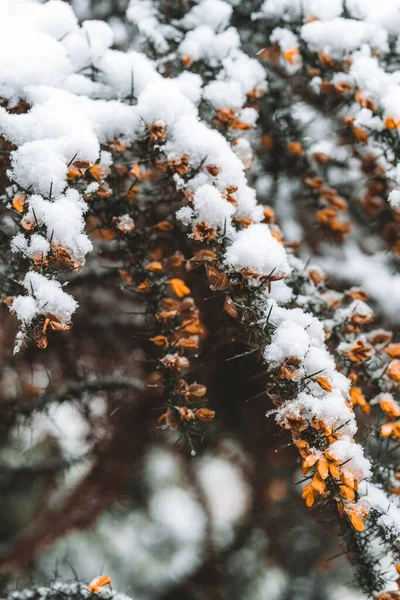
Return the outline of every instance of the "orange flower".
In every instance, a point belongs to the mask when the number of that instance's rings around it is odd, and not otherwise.
[[[324,273],[317,269],[311,269],[308,271],[308,275],[316,287],[324,281],[326,277]]]
[[[396,360],[391,361],[386,372],[387,376],[393,381],[396,382],[400,382],[400,360],[394,359]]]
[[[148,279],[145,279],[143,282],[138,285],[137,290],[138,292],[143,293],[148,293],[150,290],[150,285]]]
[[[324,377],[318,377],[314,380],[318,383],[320,387],[329,393],[333,392],[332,391],[332,386],[328,379]]]
[[[395,129],[399,127],[400,125],[400,120],[398,120],[396,121],[393,117],[387,116],[385,119],[385,128],[390,129]]]
[[[213,119],[217,125],[221,127],[225,124],[227,124],[235,117],[236,113],[233,109],[222,108],[222,109],[217,110],[215,115]]]
[[[156,142],[162,143],[166,140],[166,135],[167,127],[157,122],[153,122],[153,123],[147,126],[149,133],[149,143],[150,145]]]
[[[189,155],[185,154],[180,157],[171,159],[167,161],[169,169],[173,172],[182,175],[186,174],[190,169],[189,164]]]
[[[315,499],[318,495],[318,493],[313,487],[311,483],[308,483],[304,488],[302,494],[302,498],[306,500],[306,503],[307,507],[311,508],[314,503]]]
[[[350,391],[350,397],[353,405],[359,405],[361,409],[365,414],[369,415],[371,412],[371,407],[366,401],[365,397],[363,393],[362,388],[353,386]]]
[[[225,273],[221,272],[215,267],[206,264],[206,274],[209,281],[210,289],[213,291],[218,291],[226,289],[229,285],[229,281],[228,277]]]
[[[174,228],[173,224],[167,221],[162,221],[153,226],[154,229],[157,229],[164,232],[169,232],[173,230]]]
[[[114,216],[113,221],[116,225],[116,226],[121,232],[126,233],[134,230],[135,228],[135,223],[133,219],[129,216],[127,215],[122,216],[124,217],[115,217]]]
[[[207,389],[205,385],[195,383],[188,386],[186,393],[185,391],[185,400],[188,401],[190,400],[190,396],[194,396],[196,398],[200,398],[205,396],[207,392]]]
[[[393,418],[400,417],[400,407],[395,400],[390,398],[391,397],[385,398],[385,397],[380,400],[380,406],[381,410],[387,414],[388,416]]]
[[[169,346],[169,342],[166,336],[160,335],[158,335],[150,339],[150,341],[151,341],[156,345],[163,348],[168,348]]]
[[[154,261],[145,267],[146,270],[153,272],[157,272],[162,271],[163,267],[161,263],[157,261]]]
[[[307,185],[311,188],[316,190],[320,188],[321,188],[324,183],[324,179],[321,177],[315,177],[311,178],[306,178],[305,181],[306,185]]]
[[[18,194],[13,198],[12,203],[12,205],[15,210],[20,213],[22,213],[24,208],[25,200],[25,196],[22,194]]]
[[[183,325],[184,329],[185,332],[190,334],[197,335],[204,337],[206,332],[205,326],[197,319],[189,319],[185,321],[184,321]]]
[[[275,230],[271,230],[270,232],[272,237],[276,239],[282,246],[283,244],[282,237],[280,233],[279,232]]]
[[[175,417],[171,408],[169,407],[166,412],[161,415],[160,416],[157,421],[157,422],[160,426],[165,420],[165,426],[169,427],[174,430],[178,429],[177,428],[177,425]]]
[[[220,170],[215,164],[209,164],[211,165],[206,165],[205,169],[206,168],[210,175],[215,176],[216,176],[219,174]]]
[[[328,477],[329,473],[329,467],[327,458],[325,456],[316,454],[309,454],[303,462],[302,469],[302,474],[306,475],[311,467],[316,463],[316,469],[320,477],[324,480]]]
[[[352,288],[348,290],[346,290],[345,294],[355,300],[359,300],[365,302],[369,301],[369,296],[367,292],[361,288]]]
[[[341,197],[337,195],[331,195],[327,200],[328,203],[339,210],[343,211],[347,211],[348,206],[346,200],[345,200]],[[323,195],[322,192],[321,195]]]
[[[287,144],[287,148],[288,152],[294,155],[299,157],[303,155],[303,148],[300,142],[290,142]]]
[[[199,341],[197,336],[192,336],[188,338],[182,338],[176,343],[177,347],[185,349],[197,349],[199,345]]]
[[[274,43],[269,46],[270,47],[264,48],[258,52],[258,56],[260,60],[269,60],[272,64],[276,64],[278,61],[281,55],[281,50],[278,44]]]
[[[97,594],[100,590],[100,587],[102,587],[106,585],[111,584],[112,580],[109,576],[105,575],[97,577],[91,581],[88,587],[90,591]]]
[[[180,310],[181,306],[181,302],[178,300],[171,298],[165,297],[160,300],[160,306],[165,309],[168,310],[174,310],[176,315],[178,310]]]
[[[365,528],[363,520],[368,514],[367,510],[365,508],[361,507],[354,503],[344,505],[344,510],[348,517],[354,529],[361,532],[364,531]]]
[[[352,89],[352,85],[347,82],[343,82],[343,81],[335,84],[335,89],[340,93],[346,93],[351,91]]]
[[[50,313],[45,313],[45,319],[42,330],[44,334],[48,328],[55,331],[64,331],[70,329],[71,326],[70,323],[64,323],[56,316]]]
[[[400,343],[393,343],[395,344],[391,344],[385,349],[385,353],[391,358],[394,358],[399,359],[400,357]]]
[[[358,488],[358,483],[355,477],[350,470],[343,468],[342,467],[340,477],[345,486],[353,490],[357,490]]]
[[[326,208],[316,212],[316,215],[317,221],[323,224],[329,225],[331,221],[332,221],[337,218],[338,214],[336,210],[332,208]]]
[[[204,221],[195,224],[193,228],[193,238],[195,241],[202,242],[208,240],[214,239],[216,236],[216,232],[214,228]]]
[[[313,153],[313,157],[319,165],[323,165],[327,163],[331,159],[330,155],[320,152],[315,152],[317,153]]]
[[[290,49],[286,51],[283,55],[283,58],[288,61],[291,65],[295,64],[299,55],[300,54],[299,49],[295,48],[294,49]]]
[[[264,206],[263,209],[264,218],[264,222],[270,223],[274,221],[275,217],[275,213],[273,209],[269,206]]]
[[[68,169],[67,176],[68,181],[72,181],[77,178],[83,176],[82,172],[78,169],[75,169],[71,167],[71,168]]]
[[[252,125],[250,123],[246,123],[236,118],[233,118],[228,125],[229,129],[236,130],[248,131],[248,130],[252,129]]]
[[[309,443],[305,440],[299,440],[295,441],[295,445],[296,445],[302,458],[306,458],[308,454],[309,450]]]
[[[324,495],[325,495],[326,491],[326,483],[318,472],[316,472],[311,483],[313,487],[319,494]],[[328,473],[326,473],[326,478],[328,475]]]
[[[107,173],[106,169],[104,169],[100,164],[96,164],[89,168],[89,171],[92,176],[97,182],[101,182],[104,178]]]
[[[365,96],[364,96],[360,90],[357,90],[355,96],[355,101],[359,103],[362,108],[367,108],[373,112],[377,109],[373,101]]]
[[[268,134],[263,134],[261,137],[261,143],[262,147],[268,150],[272,149],[274,146],[274,140],[272,135]]]
[[[287,363],[282,363],[281,368],[280,366],[279,376],[278,374],[279,379],[283,379],[292,380],[295,378],[297,372],[295,368],[294,368],[290,365],[285,364]]]
[[[354,490],[350,488],[345,485],[340,485],[339,488],[341,495],[345,497],[346,499],[350,500],[354,500],[355,496],[355,494]]]
[[[230,297],[231,296],[225,296],[225,299],[223,309],[225,312],[234,318],[237,317],[238,313],[233,301]]]
[[[368,315],[354,312],[351,316],[349,320],[351,325],[358,326],[367,324],[374,320],[374,313],[371,313]]]
[[[350,348],[346,353],[347,357],[353,362],[359,362],[361,363],[371,356],[372,352],[372,348],[368,345],[361,339],[354,341]]]
[[[366,131],[364,129],[356,127],[353,127],[353,133],[357,141],[366,144],[368,143],[368,135]]]
[[[194,420],[195,418],[195,413],[190,409],[186,407],[174,406],[174,409],[179,413],[181,420],[186,421]]]
[[[318,53],[318,58],[322,65],[328,68],[332,68],[335,66],[335,62],[333,56],[323,52],[321,49]]]
[[[400,436],[400,421],[394,421],[396,422],[387,423],[381,426],[381,433],[382,437],[389,437],[392,435],[397,438],[399,438]]]
[[[165,310],[158,313],[157,313],[156,317],[159,322],[166,322],[171,319],[176,318],[174,317],[178,314],[177,310]]]
[[[203,421],[209,421],[213,420],[216,412],[207,408],[199,408],[195,413],[195,417],[200,420]]]
[[[130,172],[136,179],[140,179],[141,174],[141,170],[139,165],[138,163],[134,163],[131,168],[130,171]]]
[[[27,231],[33,231],[35,227],[35,223],[30,220],[25,218],[21,220],[21,226]]]
[[[189,367],[189,361],[186,357],[180,356],[177,354],[169,354],[162,359],[161,360],[162,364],[167,368],[169,368],[177,374],[183,369]]]
[[[174,293],[180,298],[182,298],[187,295],[190,294],[190,288],[186,285],[184,281],[178,278],[174,278],[169,281],[169,282]]]

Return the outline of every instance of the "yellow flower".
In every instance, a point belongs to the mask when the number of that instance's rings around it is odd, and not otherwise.
[[[190,288],[186,285],[184,281],[178,278],[173,278],[169,282],[174,293],[180,298],[181,298],[189,294],[190,294]]]
[[[91,582],[88,587],[90,591],[97,594],[100,590],[100,587],[102,587],[106,585],[111,584],[112,580],[109,576],[105,575],[94,578]]]

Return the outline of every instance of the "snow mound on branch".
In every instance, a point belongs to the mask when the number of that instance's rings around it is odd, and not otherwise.
[[[272,236],[268,225],[262,224],[251,225],[247,228],[240,231],[227,251],[225,260],[228,267],[236,270],[249,269],[253,270],[262,275],[280,275],[287,276],[291,271],[284,247]]]

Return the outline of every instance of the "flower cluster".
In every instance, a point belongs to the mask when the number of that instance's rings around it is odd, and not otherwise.
[[[397,171],[400,85],[390,66],[398,23],[352,1],[304,1],[304,12],[297,0],[269,1],[242,9],[222,0],[204,0],[166,9],[161,2],[131,0],[125,18],[139,32],[135,49],[119,50],[116,34],[106,21],[79,22],[68,4],[55,0],[45,3],[6,3],[1,7],[0,66],[0,140],[5,153],[4,223],[9,230],[2,297],[19,322],[16,352],[31,339],[40,348],[46,348],[48,331],[68,331],[79,303],[63,289],[70,279],[79,278],[90,253],[96,269],[104,258],[122,290],[145,318],[147,358],[152,366],[145,384],[162,397],[163,411],[157,422],[188,438],[195,455],[192,438],[201,422],[213,421],[216,412],[205,406],[206,386],[190,378],[190,367],[207,345],[208,314],[204,299],[209,293],[235,331],[246,331],[248,352],[257,354],[267,377],[266,391],[279,427],[290,432],[302,460],[305,505],[335,506],[363,589],[380,592],[391,583],[400,557],[397,542],[400,531],[399,476],[395,457],[377,458],[383,441],[394,446],[400,435],[400,407],[394,396],[400,386],[400,347],[388,331],[368,329],[375,316],[364,290],[354,287],[342,293],[329,288],[322,269],[301,259],[300,238],[319,249],[322,243],[311,240],[313,230],[342,245],[371,225],[356,226],[360,211],[382,223],[385,242],[398,251],[400,244],[398,175]],[[373,562],[372,536],[377,536],[393,558],[387,582]],[[376,446],[365,448],[357,437],[358,426],[354,406],[361,410]],[[87,597],[77,588],[69,597]]]

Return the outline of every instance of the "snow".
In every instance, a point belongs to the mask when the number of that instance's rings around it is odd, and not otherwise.
[[[299,308],[290,309],[279,306],[277,302],[269,300],[264,307],[264,314],[269,317],[269,322],[276,326],[278,326],[282,321],[286,321],[288,320],[301,326],[305,330],[306,330],[312,344],[320,348],[324,344],[325,335],[322,323],[313,315],[304,311]]]
[[[13,99],[22,95],[25,87],[33,84],[52,85],[59,85],[66,74],[72,70],[66,51],[53,37],[46,33],[36,30],[29,26],[29,22],[14,15],[10,16],[2,16],[0,23],[0,96]],[[18,29],[18,35],[14,34]]]
[[[292,271],[287,260],[285,249],[271,234],[269,226],[264,224],[254,224],[243,230],[238,233],[233,242],[229,247],[226,254],[225,261],[228,267],[235,270],[251,269],[261,275],[286,276]]]
[[[392,533],[398,536],[400,533],[400,509],[396,497],[392,497],[392,501],[388,499],[388,497],[384,490],[370,482],[363,482],[360,486],[359,493],[369,506],[378,510],[381,514],[379,521],[380,525],[388,529]]]
[[[398,189],[394,189],[389,193],[388,200],[390,204],[393,209],[396,209],[400,207],[400,190]]]
[[[33,222],[37,220],[37,223],[46,225],[47,236],[49,240],[51,239],[53,244],[61,246],[69,251],[73,257],[79,261],[83,260],[84,256],[92,250],[92,244],[84,232],[84,228],[85,224],[83,216],[88,208],[87,204],[81,199],[79,194],[76,190],[70,189],[50,202],[37,194],[30,197],[27,218]]]
[[[250,491],[248,487],[241,471],[237,466],[222,458],[207,456],[200,465],[198,477],[200,485],[207,499],[207,505],[210,511],[214,527],[219,528],[225,528],[241,519],[246,513],[249,507],[250,499]]]
[[[28,296],[17,296],[14,300],[11,306],[11,310],[16,313],[17,317],[24,325],[28,325],[37,316],[49,313],[55,316],[64,324],[68,324],[78,305],[76,301],[69,295],[63,291],[61,284],[56,279],[49,279],[38,273],[33,271],[29,271],[22,282],[28,293]]]
[[[155,520],[170,530],[174,536],[186,543],[198,542],[203,538],[206,521],[205,516],[200,504],[193,499],[185,490],[177,487],[167,487],[155,493],[151,499],[149,508],[150,516]],[[179,519],[176,518],[176,507],[179,506]]]
[[[194,61],[204,60],[212,66],[216,66],[218,62],[225,58],[232,50],[238,48],[240,44],[240,39],[237,30],[232,27],[227,29],[221,33],[215,33],[211,27],[207,25],[200,25],[186,34],[184,39],[179,46],[179,52],[182,57],[187,56]]]
[[[232,6],[221,0],[202,0],[185,14],[184,18],[179,22],[180,26],[188,30],[193,29],[201,25],[206,25],[210,27],[215,31],[222,30],[228,25],[232,12]]]
[[[264,0],[261,10],[261,15],[269,18],[273,18],[277,19],[283,17],[289,20],[294,19],[303,13],[308,16],[314,16],[322,20],[332,19],[341,15],[343,9],[342,0],[329,0],[329,3],[325,0]]]
[[[340,18],[336,18],[329,21],[313,21],[302,26],[301,31],[301,37],[307,44],[312,51],[321,51],[336,58],[341,58],[344,53],[356,50],[367,44],[372,48],[384,52],[388,52],[388,45],[387,32],[375,25],[351,19]]]
[[[221,69],[217,75],[217,79],[229,82],[236,82],[240,87],[243,93],[247,94],[256,88],[257,89],[267,91],[266,73],[259,61],[250,57],[240,49],[233,49],[227,57],[222,60],[221,65]]]
[[[394,273],[389,263],[386,253],[376,252],[372,255],[363,253],[353,241],[344,246],[340,254],[331,253],[318,261],[327,274],[333,274],[348,284],[361,285],[378,306],[380,311],[393,323],[398,323],[400,318],[398,307],[400,300],[400,276]]]
[[[289,30],[285,28],[277,27],[273,31],[270,37],[270,41],[274,43],[278,43],[283,53],[290,50],[298,48],[298,39],[294,33]]]
[[[194,222],[206,222],[213,227],[222,230],[229,224],[232,216],[235,211],[235,207],[224,199],[219,191],[213,186],[206,184],[197,189],[194,196],[193,208],[188,211],[186,207],[177,212],[177,218],[179,219],[181,214],[181,220],[187,224],[193,219]]]
[[[47,256],[50,250],[50,242],[40,234],[33,234],[29,239],[21,233],[18,233],[11,241],[11,250],[14,252],[22,252],[26,256],[34,260],[38,260],[39,261]]]
[[[136,25],[143,36],[152,42],[159,52],[165,52],[168,48],[168,44],[162,28],[161,28],[157,18],[157,13],[151,0],[131,0],[126,13],[126,18]]]
[[[246,97],[240,85],[237,81],[220,81],[216,80],[209,83],[204,89],[203,98],[209,102],[215,109],[230,108],[237,110],[241,108],[245,101]]]
[[[310,344],[310,337],[301,325],[289,320],[281,323],[274,333],[271,344],[268,346],[264,355],[265,360],[279,365],[288,357],[295,357],[303,361]]]
[[[368,478],[372,475],[370,463],[364,456],[362,447],[358,444],[354,443],[354,441],[346,439],[340,439],[329,446],[329,454],[336,459],[339,463],[345,462],[346,469],[350,470],[359,483],[362,479]]]
[[[276,411],[276,420],[280,423],[287,424],[287,429],[292,428],[286,418],[295,419],[303,419],[309,426],[315,420],[323,423],[334,430],[339,431],[341,435],[351,437],[357,432],[357,426],[354,418],[354,414],[348,406],[343,401],[343,397],[335,394],[326,394],[322,399],[302,391],[295,400],[283,403],[281,407]]]

